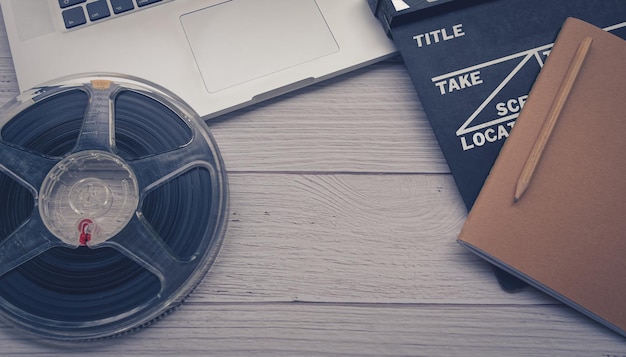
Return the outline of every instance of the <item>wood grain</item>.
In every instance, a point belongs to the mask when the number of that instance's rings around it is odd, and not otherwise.
[[[449,170],[409,80],[406,70],[400,62],[392,61],[374,65],[270,101],[209,121],[209,125],[221,149],[229,171],[253,171],[340,172],[448,173]]]
[[[377,64],[213,120],[208,124],[221,149],[228,172],[231,204],[224,246],[215,265],[191,297],[178,311],[140,332],[112,340],[64,346],[38,340],[0,322],[0,354],[4,356],[208,356],[530,356],[626,356],[626,340],[585,317],[530,288],[514,295],[501,291],[488,265],[461,248],[455,241],[466,214],[456,187],[402,63],[396,59]],[[5,103],[18,92],[3,25],[0,23],[0,104]]]
[[[3,355],[54,356],[101,356],[105,357],[134,356],[342,356],[544,356],[623,356],[623,340],[614,334],[605,334],[593,324],[587,324],[583,316],[571,313],[567,307],[523,307],[489,306],[478,309],[463,306],[429,305],[361,305],[286,303],[260,303],[256,304],[188,304],[153,326],[125,337],[96,343],[65,345],[53,345],[32,339],[7,328],[0,328],[0,339]],[[525,328],[520,334],[520,326]]]
[[[227,238],[214,269],[192,297],[191,301],[272,301],[422,303],[466,303],[470,301],[481,304],[506,303],[553,303],[531,289],[520,294],[511,295],[502,291],[495,281],[490,267],[455,243],[465,217],[465,211],[456,193],[453,180],[447,175],[352,175],[246,174],[236,173],[230,175],[231,207]]]

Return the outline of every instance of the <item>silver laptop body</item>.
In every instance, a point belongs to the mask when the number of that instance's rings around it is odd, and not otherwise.
[[[61,77],[81,73],[115,73],[135,76],[154,82],[176,93],[206,119],[246,106],[386,58],[395,52],[395,47],[371,12],[366,0],[163,0],[144,7],[136,6],[143,0],[132,0],[134,10],[115,15],[114,5],[107,3],[111,16],[89,21],[99,0],[87,0],[79,5],[87,14],[87,24],[67,29],[61,6],[71,0],[0,0],[20,90],[24,90]]]

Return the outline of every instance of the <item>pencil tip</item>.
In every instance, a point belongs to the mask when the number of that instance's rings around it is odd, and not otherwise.
[[[518,202],[519,198],[520,197],[514,197],[513,204],[514,202],[514,204]]]

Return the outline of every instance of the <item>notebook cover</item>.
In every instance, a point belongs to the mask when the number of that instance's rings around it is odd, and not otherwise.
[[[626,41],[579,20],[568,18],[543,69],[540,73],[514,129],[504,145],[466,221],[458,239],[460,243],[486,259],[626,336],[626,202],[626,155],[626,111],[624,105],[626,93]],[[517,203],[513,200],[517,181],[579,45],[587,35],[594,39],[552,132],[527,190]]]
[[[378,0],[378,11],[386,11],[387,17],[395,20],[391,25],[392,37],[404,61],[467,208],[471,208],[503,143],[510,133],[535,79],[549,53],[560,27],[568,16],[579,18],[626,38],[626,0],[498,0],[481,2],[461,0],[443,3],[420,0],[402,0],[410,7],[396,12],[392,0]],[[424,4],[439,4],[423,9]]]

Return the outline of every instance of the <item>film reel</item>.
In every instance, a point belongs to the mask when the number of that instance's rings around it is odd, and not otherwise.
[[[217,146],[201,119],[181,100],[163,88],[134,78],[106,75],[94,75],[68,78],[27,91],[4,106],[0,119],[0,315],[19,328],[43,337],[61,340],[85,340],[115,336],[141,327],[164,315],[181,303],[202,279],[216,258],[225,230],[228,199],[226,175]]]

